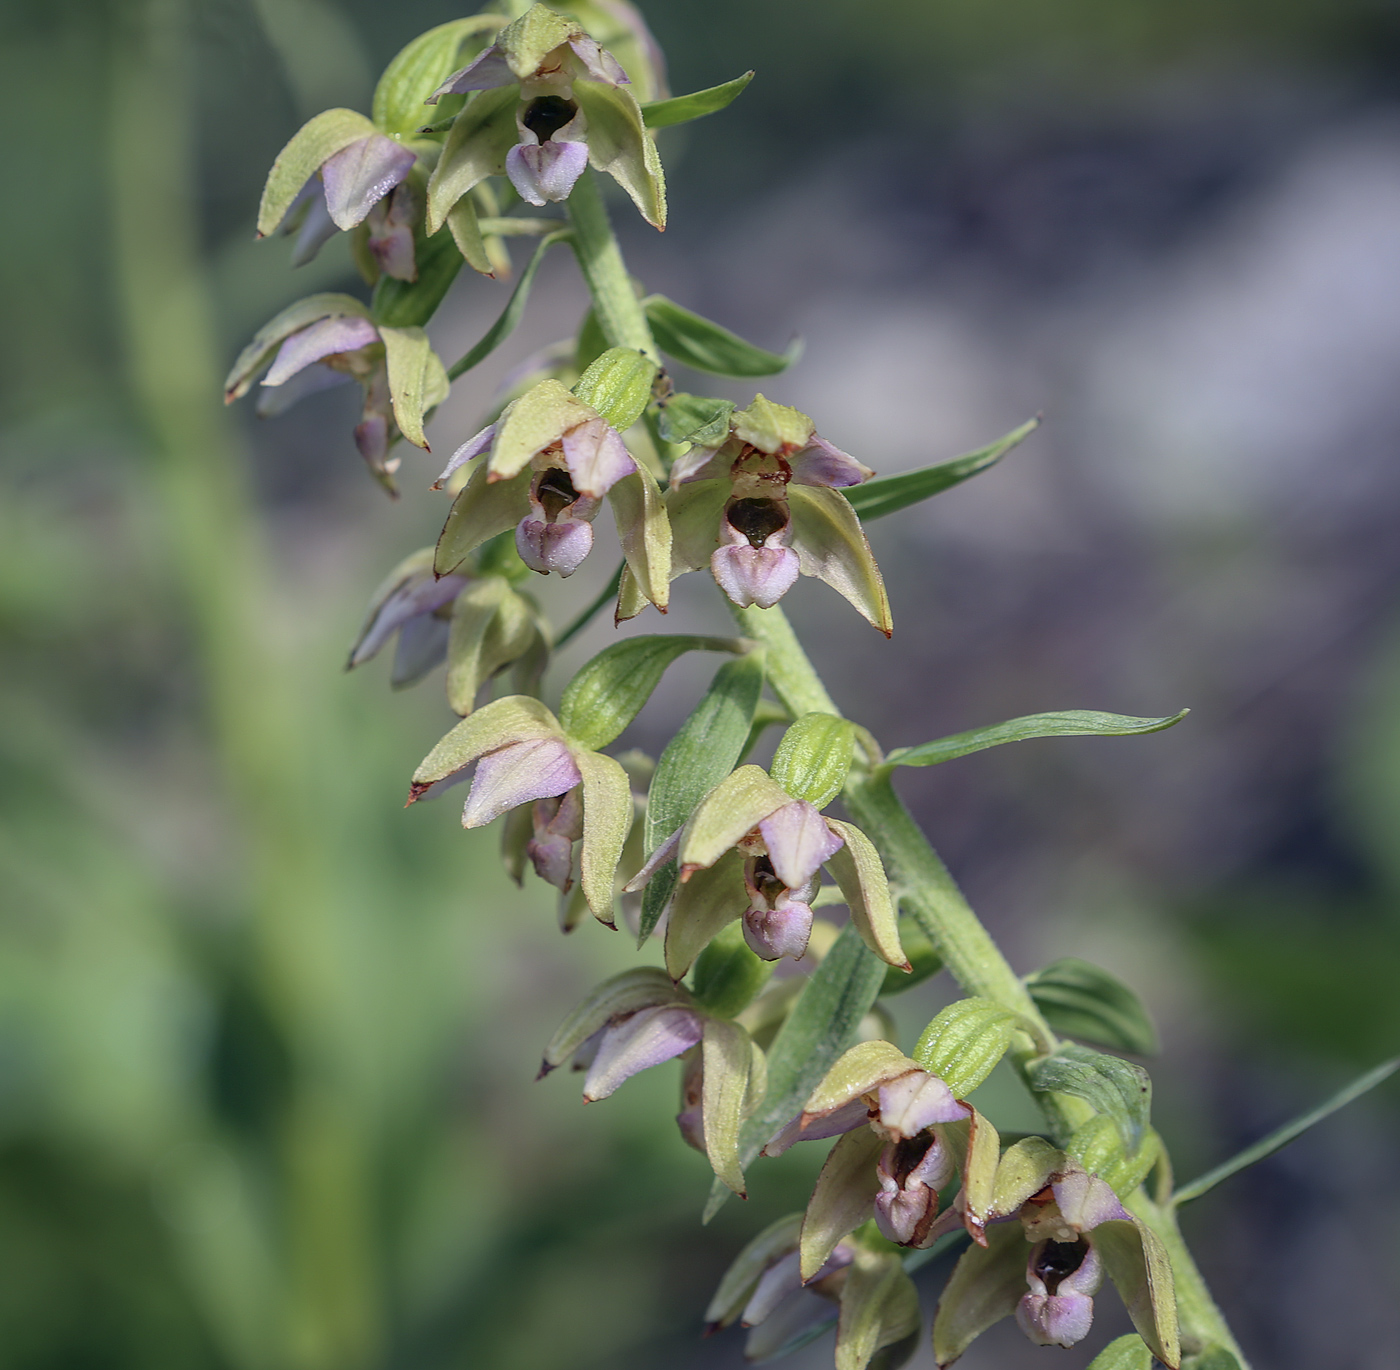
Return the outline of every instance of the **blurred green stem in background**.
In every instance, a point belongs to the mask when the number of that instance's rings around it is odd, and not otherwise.
[[[211,301],[189,189],[195,174],[189,12],[183,0],[144,0],[116,10],[121,28],[113,45],[109,145],[115,264],[131,385],[150,441],[151,477],[170,536],[165,561],[181,592],[196,645],[222,782],[241,844],[256,977],[292,1058],[262,1232],[251,1215],[242,1254],[245,1267],[271,1256],[271,1268],[232,1271],[234,1236],[226,1227],[193,1221],[178,1224],[189,1249],[185,1260],[230,1358],[240,1365],[356,1370],[377,1361],[381,1335],[368,1206],[368,1161],[338,1093],[333,980],[325,956],[315,955],[328,913],[327,853],[314,824],[315,800],[307,767],[299,764],[298,703],[287,662],[270,646],[266,608],[268,555],[253,508],[243,453],[217,402],[220,378]],[[199,1140],[210,1168],[229,1167],[217,1140]],[[266,1214],[284,1213],[281,1231]]]

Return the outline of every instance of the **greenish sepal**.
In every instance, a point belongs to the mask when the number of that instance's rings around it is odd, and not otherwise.
[[[582,746],[595,750],[609,744],[627,727],[644,706],[669,665],[689,651],[743,652],[749,644],[743,639],[674,635],[641,635],[610,645],[579,669],[562,694],[558,716],[567,734]]]
[[[525,471],[512,480],[490,481],[486,464],[479,461],[468,482],[457,494],[436,546],[434,568],[438,576],[452,574],[477,547],[511,529],[529,513],[529,476]]]
[[[764,1098],[746,1123],[741,1137],[740,1156],[746,1166],[781,1127],[797,1115],[818,1083],[855,1038],[859,1026],[874,1003],[883,975],[883,963],[864,946],[854,928],[847,926],[811,976],[767,1051],[768,1088]],[[721,1186],[712,1189],[703,1220],[709,1222],[729,1193]]]
[[[706,693],[663,751],[649,790],[644,844],[648,855],[681,827],[706,793],[731,771],[745,742],[764,683],[763,652],[753,652],[721,666]],[[666,905],[676,877],[675,863],[670,863],[654,876],[644,895],[640,931],[642,941],[649,936]]]
[[[693,968],[690,984],[691,991],[698,1003],[709,1013],[721,1018],[733,1018],[748,1006],[769,981],[777,962],[763,961],[747,946],[739,922],[734,922],[718,933],[700,953]]]
[[[704,1314],[704,1321],[709,1328],[717,1329],[729,1326],[740,1316],[760,1278],[777,1258],[797,1246],[802,1220],[799,1212],[778,1219],[763,1230],[740,1251],[723,1276]]]
[[[933,1324],[933,1351],[937,1365],[946,1366],[958,1359],[978,1336],[1014,1311],[1027,1289],[1025,1272],[1030,1249],[1019,1222],[992,1226],[985,1232],[986,1246],[972,1244],[961,1256],[942,1292]]]
[[[627,87],[580,79],[574,82],[574,98],[587,119],[587,141],[589,161],[593,167],[612,176],[631,198],[645,219],[660,230],[665,228],[667,210],[664,174],[653,136],[645,126],[635,95]]]
[[[1034,1060],[1027,1069],[1027,1077],[1034,1091],[1069,1094],[1087,1100],[1096,1110],[1111,1117],[1118,1128],[1126,1151],[1136,1153],[1147,1129],[1151,1105],[1151,1081],[1145,1069],[1139,1065],[1074,1044],[1067,1044],[1054,1054]]]
[[[973,997],[947,1005],[927,1026],[914,1049],[913,1056],[920,1066],[943,1079],[956,1097],[963,1098],[986,1079],[1008,1049],[1013,1031],[1024,1025],[1020,1016],[986,999]]]
[[[634,809],[629,781],[622,767],[615,759],[587,749],[574,747],[570,750],[582,776],[584,816],[580,864],[582,889],[590,909],[599,920],[609,926],[614,926],[613,909],[615,878],[625,842],[634,820]]]
[[[1140,1337],[1134,1333],[1117,1338],[1100,1352],[1090,1364],[1087,1370],[1151,1370],[1152,1353]]]
[[[454,20],[431,29],[412,40],[391,60],[376,86],[372,104],[372,118],[379,129],[391,135],[409,135],[419,132],[427,121],[426,100],[450,74],[464,65],[463,56],[474,57],[484,44],[469,42],[472,38],[499,28],[504,21],[501,15],[487,13]]]
[[[841,1289],[834,1370],[896,1370],[907,1362],[917,1349],[922,1325],[917,1291],[902,1266],[899,1254],[861,1249]]]
[[[1122,1299],[1134,1327],[1157,1359],[1168,1367],[1180,1366],[1181,1354],[1173,1273],[1167,1252],[1156,1235],[1137,1218],[1108,1220],[1093,1229],[1093,1245]]]
[[[1040,420],[1035,418],[988,446],[944,462],[912,471],[875,479],[849,489],[848,496],[860,517],[866,521],[884,516],[936,495],[989,468],[1039,426]]]
[[[1172,716],[1142,718],[1085,710],[1070,710],[1019,717],[1006,722],[953,735],[910,748],[900,748],[889,753],[878,771],[886,773],[898,766],[927,766],[962,757],[984,749],[1009,743],[1048,737],[1073,736],[1123,736],[1144,734],[1164,730],[1181,721],[1190,711],[1185,709]]]
[[[803,344],[798,338],[782,353],[771,352],[749,343],[724,327],[678,305],[661,295],[652,295],[642,302],[651,329],[660,350],[683,364],[711,374],[739,378],[767,376],[784,371],[799,359]]]
[[[1156,1030],[1137,993],[1107,971],[1073,957],[1056,961],[1025,978],[1027,988],[1050,1028],[1059,1034],[1082,1038],[1105,1047],[1138,1055],[1153,1055],[1160,1049]]]
[[[988,1215],[993,1218],[1015,1215],[1026,1201],[1046,1187],[1054,1176],[1067,1165],[1067,1155],[1040,1136],[1031,1136],[1022,1139],[1009,1146],[996,1165]]]
[[[659,425],[660,436],[666,441],[673,443],[690,443],[699,447],[719,447],[729,436],[730,418],[736,407],[732,401],[674,392],[661,407]]]
[[[447,375],[454,380],[472,369],[488,356],[514,331],[524,311],[538,268],[549,248],[570,238],[569,230],[560,230],[542,238],[533,256],[520,276],[502,313],[474,347],[450,368]]]
[[[1386,1080],[1400,1068],[1400,1058],[1395,1058],[1370,1070],[1311,1110],[1274,1131],[1239,1154],[1177,1190],[1171,1200],[1178,1206],[1201,1196],[1225,1179],[1274,1153],[1313,1126]]]
[[[827,867],[837,882],[849,908],[852,922],[866,945],[887,964],[903,972],[910,968],[900,941],[897,914],[881,858],[870,839],[856,826],[830,818],[827,823],[831,831],[843,839],[844,845],[828,858]]]
[[[471,712],[480,687],[508,665],[524,660],[541,643],[546,657],[549,649],[537,612],[501,575],[488,575],[470,584],[454,602],[448,642],[447,692],[450,707],[463,716]]]
[[[642,105],[642,115],[648,128],[653,129],[678,125],[723,110],[740,94],[754,77],[755,72],[751,70],[728,82],[681,96]]]
[[[246,394],[258,373],[288,337],[325,318],[344,316],[369,317],[369,310],[362,302],[346,294],[335,292],[322,292],[296,302],[282,310],[256,332],[251,342],[240,352],[225,381],[225,401],[230,402]]]
[[[684,826],[677,855],[683,880],[687,871],[708,868],[765,818],[790,802],[792,797],[759,766],[747,763],[722,779],[696,807]]]
[[[257,232],[260,237],[273,233],[279,226],[308,179],[315,174],[326,160],[359,140],[379,133],[373,122],[358,112],[343,107],[325,111],[308,121],[292,138],[277,156],[265,184],[258,213]]]
[[[925,981],[943,969],[945,963],[916,920],[906,915],[899,917],[897,928],[899,940],[911,969],[908,973],[892,965],[887,971],[880,992],[882,998],[898,994]]]
[[[633,967],[609,978],[595,987],[561,1024],[548,1043],[543,1054],[542,1074],[564,1064],[585,1041],[614,1017],[657,1004],[689,1002],[689,994],[683,989],[674,985],[659,967]]]
[[[392,327],[382,324],[378,330],[385,347],[388,383],[395,420],[402,435],[416,446],[427,449],[428,445],[423,429],[424,416],[446,399],[450,388],[445,369],[421,327]]]
[[[639,597],[654,604],[663,613],[667,611],[673,556],[673,535],[664,497],[652,473],[639,460],[636,470],[615,483],[607,493],[625,560],[629,579]],[[635,615],[622,613],[621,594],[619,600],[619,620]]]
[[[1163,1156],[1161,1139],[1153,1128],[1146,1128],[1140,1143],[1132,1154],[1125,1150],[1122,1134],[1115,1119],[1109,1113],[1098,1113],[1080,1126],[1066,1144],[1066,1151],[1077,1159],[1087,1172],[1098,1175],[1108,1183],[1121,1198],[1134,1192]]]
[[[743,1121],[764,1091],[766,1070],[762,1052],[755,1046],[742,1026],[731,1021],[709,1017],[704,1021],[702,1045],[703,1079],[702,1111],[704,1140],[707,1156],[718,1180],[741,1197],[746,1197],[740,1142]]]
[[[749,444],[766,453],[793,453],[807,447],[815,433],[815,426],[809,416],[793,407],[777,404],[759,393],[745,409],[736,410],[731,417],[732,434],[741,442]]]
[[[840,1137],[829,1153],[816,1181],[803,1222],[800,1245],[800,1269],[803,1280],[810,1280],[823,1266],[841,1240],[867,1221],[873,1213],[873,1200],[881,1188],[875,1164],[886,1142],[870,1128],[861,1126]]]
[[[462,267],[463,257],[451,233],[424,239],[415,235],[415,249],[418,272],[417,279],[409,283],[383,273],[379,278],[372,297],[371,316],[376,324],[395,327],[423,326],[430,321]]]
[[[892,617],[884,582],[858,517],[842,491],[830,488],[793,484],[787,488],[795,548],[798,552],[802,574],[820,578],[841,594],[873,625],[888,637],[892,632]]]
[[[481,225],[473,199],[469,196],[463,196],[448,214],[446,221],[449,235],[463,259],[479,274],[495,277],[495,266],[487,249]]]
[[[557,380],[548,378],[537,383],[508,406],[497,422],[495,434],[486,464],[491,476],[498,480],[507,480],[523,472],[534,456],[556,443],[570,430],[595,417],[593,411]]]
[[[659,368],[653,360],[638,351],[625,348],[610,348],[592,362],[574,387],[574,393],[620,432],[624,432],[638,420],[650,399]]]
[[[477,92],[469,99],[449,131],[427,187],[426,230],[434,236],[446,221],[448,214],[461,198],[487,178],[504,172],[506,154],[519,138],[515,117],[519,99],[519,88],[506,87]]]
[[[540,700],[524,696],[506,696],[493,701],[463,720],[444,736],[414,772],[409,801],[414,802],[443,781],[452,778],[487,752],[524,740],[562,737],[562,733],[554,716]]]
[[[664,950],[666,969],[673,979],[680,980],[689,972],[696,959],[712,940],[742,916],[749,904],[744,878],[744,858],[738,850],[729,850],[712,867],[692,872],[689,879],[675,886],[669,907]]]
[[[543,4],[536,3],[502,30],[496,42],[511,71],[520,82],[533,76],[544,60],[555,48],[582,33],[580,25],[574,20],[560,15]]]
[[[827,713],[811,712],[796,720],[786,731],[778,746],[770,768],[770,775],[795,798],[806,800],[820,809],[830,803],[844,786],[854,753],[854,726],[846,719]]]

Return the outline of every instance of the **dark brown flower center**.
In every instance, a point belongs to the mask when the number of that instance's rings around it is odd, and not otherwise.
[[[540,477],[537,488],[537,498],[545,511],[548,522],[553,523],[564,510],[578,499],[578,494],[567,471],[559,468],[550,468]]]
[[[753,547],[761,547],[768,537],[784,528],[788,520],[787,510],[776,500],[757,498],[736,499],[730,506],[727,515],[730,525],[747,539]]]
[[[556,95],[539,96],[532,101],[522,117],[521,123],[543,143],[572,120],[577,111],[577,106],[572,102]]]
[[[1049,1293],[1054,1294],[1062,1280],[1079,1269],[1088,1253],[1088,1246],[1083,1240],[1070,1243],[1047,1241],[1035,1261],[1035,1273],[1044,1282]]]

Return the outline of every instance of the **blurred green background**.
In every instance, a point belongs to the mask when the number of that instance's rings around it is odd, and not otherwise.
[[[540,888],[508,885],[488,834],[462,834],[450,806],[401,813],[406,775],[451,720],[434,683],[391,697],[379,668],[339,673],[366,596],[388,565],[434,536],[443,506],[423,493],[432,459],[409,456],[405,500],[390,507],[360,469],[342,396],[326,396],[267,426],[218,406],[222,372],[251,329],[296,295],[354,285],[340,244],[294,277],[283,244],[251,241],[265,167],[301,120],[331,103],[366,107],[374,73],[419,30],[459,13],[439,0],[8,0],[0,12],[3,216],[0,353],[0,805],[0,1368],[348,1370],[486,1365],[504,1370],[739,1364],[737,1340],[698,1341],[698,1313],[732,1251],[772,1216],[800,1205],[814,1159],[769,1163],[749,1201],[698,1227],[707,1169],[670,1126],[676,1082],[661,1070],[583,1113],[574,1080],[530,1084],[542,1043],[575,997],[634,953],[591,924],[564,942]],[[1400,1037],[1400,651],[1396,647],[1400,282],[1400,9],[1388,0],[1059,0],[656,2],[647,8],[679,92],[759,70],[732,111],[665,137],[674,219],[663,240],[616,211],[636,269],[650,284],[772,346],[800,327],[808,360],[768,391],[813,411],[824,433],[883,471],[953,455],[1044,409],[1046,429],[1005,467],[876,533],[899,628],[888,648],[803,585],[792,609],[843,705],[895,745],[1041,708],[1195,709],[1189,724],[1157,739],[1029,745],[911,777],[909,798],[1022,970],[1071,952],[1112,966],[1140,986],[1165,1028],[1157,1112],[1183,1172],[1200,1170],[1388,1053]],[[1197,1206],[1190,1234],[1258,1365],[1388,1368],[1397,1342],[1393,1089]],[[565,261],[544,271],[529,323],[435,420],[435,447],[462,440],[505,369],[576,325],[584,301]],[[445,356],[466,349],[500,308],[504,286],[462,280],[435,331]],[[655,752],[704,685],[699,666],[669,679],[630,740]],[[967,1356],[969,1367],[1022,1365],[1033,1352],[1004,1328]],[[685,581],[670,626],[725,623],[709,591]],[[910,1037],[952,989],[942,980],[897,1002]],[[550,592],[560,620],[595,590],[606,566]],[[554,671],[553,688],[607,637],[596,626]]]

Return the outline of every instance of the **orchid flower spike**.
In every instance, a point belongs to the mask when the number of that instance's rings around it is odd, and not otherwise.
[[[722,590],[736,605],[768,608],[779,601],[801,574],[824,579],[888,637],[893,625],[883,581],[856,513],[839,489],[867,481],[874,472],[817,435],[812,419],[798,410],[775,404],[759,394],[748,408],[731,414],[728,433],[717,445],[692,447],[672,468],[667,501],[675,536],[673,575],[708,567]]]
[[[436,232],[459,199],[488,175],[505,173],[523,200],[535,205],[566,200],[589,163],[615,177],[650,222],[663,229],[666,216],[664,177],[652,134],[647,130],[627,73],[577,22],[537,3],[507,27],[472,63],[450,75],[426,101],[434,105],[445,95],[472,94],[450,130],[428,188],[428,233]]]
[[[613,927],[614,877],[634,816],[629,780],[617,760],[578,745],[567,736],[552,712],[534,697],[515,695],[498,698],[468,716],[443,738],[414,773],[408,803],[429,798],[465,780],[472,765],[476,767],[461,819],[467,829],[484,826],[503,814],[527,804],[533,805],[533,835],[528,852],[539,877],[567,891],[577,872],[588,907],[601,922]]]
[[[545,379],[507,406],[497,421],[479,432],[455,452],[436,484],[440,489],[465,463],[484,457],[457,495],[438,544],[436,570],[439,575],[453,574],[475,547],[513,526],[520,558],[535,572],[568,577],[578,568],[593,546],[593,523],[606,496],[612,505],[625,557],[648,595],[664,611],[668,601],[669,528],[655,478],[630,455],[618,431],[598,411],[554,379]]]
[[[869,839],[854,826],[824,816],[813,802],[795,798],[757,765],[746,765],[733,772],[704,798],[686,823],[657,848],[626,889],[640,890],[672,859],[679,862],[679,881],[668,908],[665,955],[668,971],[679,980],[712,937],[734,919],[743,918],[745,940],[762,959],[802,958],[814,920],[811,905],[819,871],[825,864],[844,893],[855,923],[867,945],[891,965],[908,968],[898,937],[896,916],[882,864]]]
[[[684,1091],[689,1097],[678,1121],[684,1139],[707,1155],[718,1178],[741,1197],[745,1193],[738,1139],[742,1123],[764,1094],[766,1075],[763,1055],[740,1025],[704,1011],[685,988],[676,985],[659,968],[641,967],[625,971],[600,984],[559,1027],[545,1050],[540,1071],[541,1078],[572,1057],[575,1069],[586,1071],[583,1093],[586,1103],[606,1098],[634,1074],[683,1055],[687,1057]]]
[[[392,495],[399,459],[387,457],[392,442],[399,436],[428,451],[423,425],[428,414],[448,396],[449,384],[445,369],[421,328],[376,325],[364,304],[347,295],[330,293],[311,296],[285,309],[261,329],[238,357],[225,383],[226,404],[246,394],[261,373],[264,391],[257,408],[260,416],[279,414],[308,394],[356,380],[365,394],[361,419],[354,432],[356,445],[373,474]]]

